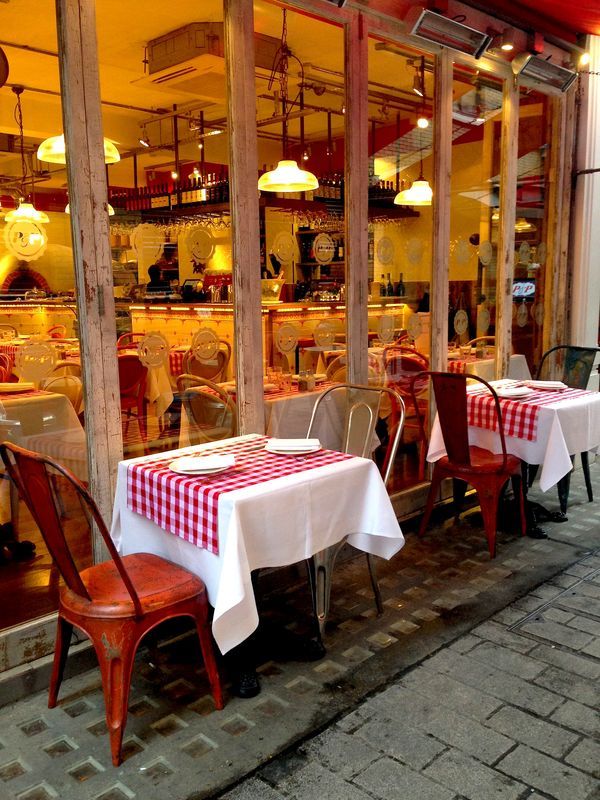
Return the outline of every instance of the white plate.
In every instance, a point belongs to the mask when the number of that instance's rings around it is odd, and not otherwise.
[[[555,381],[529,380],[526,385],[532,389],[547,391],[563,391],[569,387],[561,381]]]
[[[0,383],[0,394],[20,393],[33,390],[35,388],[35,384],[31,382],[11,383],[6,383],[2,382],[4,383]]]
[[[189,456],[176,459],[169,464],[169,468],[179,474],[190,475],[206,475],[215,474],[232,468],[235,464],[235,456],[224,454],[215,454],[204,456]]]
[[[522,399],[534,394],[533,390],[526,387],[507,387],[505,388],[498,388],[496,392],[499,398],[508,399]]]

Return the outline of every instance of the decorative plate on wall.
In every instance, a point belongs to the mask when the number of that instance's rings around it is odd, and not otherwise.
[[[154,225],[149,223],[142,223],[134,228],[131,237],[131,244],[137,255],[138,260],[142,258],[152,262],[158,260],[163,251],[164,241],[162,232]]]
[[[201,362],[206,362],[215,358],[219,350],[219,338],[215,331],[210,328],[199,328],[192,338],[190,350],[194,357]]]
[[[335,341],[335,328],[333,324],[326,320],[322,320],[317,323],[313,332],[314,341],[317,346],[323,348],[331,347]]]
[[[385,266],[393,263],[394,257],[394,247],[393,243],[389,237],[383,236],[378,240],[376,247],[377,257],[380,263]]]
[[[422,328],[421,321],[417,313],[413,313],[409,319],[407,325],[407,330],[410,337],[414,340],[418,339],[422,332]]]
[[[160,367],[166,362],[169,350],[169,343],[162,333],[158,332],[149,332],[140,341],[138,347],[138,356],[142,364],[147,367]]]
[[[422,258],[424,249],[422,240],[415,238],[408,239],[406,246],[406,250],[408,259],[411,264],[419,264]]]
[[[492,263],[493,255],[493,247],[490,241],[486,240],[481,242],[479,246],[479,259],[482,265],[488,266]]]
[[[313,245],[315,259],[319,264],[324,265],[331,263],[333,259],[335,251],[335,244],[331,236],[327,233],[320,233],[315,237]]]
[[[528,307],[525,301],[524,301],[518,305],[516,316],[516,322],[519,327],[524,327],[528,324],[529,312]]]
[[[468,327],[468,318],[467,314],[465,310],[460,309],[455,313],[453,323],[454,330],[458,335],[462,335],[467,331]]]
[[[278,327],[275,336],[275,344],[278,351],[283,354],[291,353],[295,350],[298,340],[298,330],[292,323],[284,323]]]
[[[482,335],[486,333],[489,328],[490,324],[490,313],[487,308],[483,307],[478,311],[477,316],[477,335]]]
[[[211,232],[202,226],[196,226],[191,229],[186,240],[190,253],[193,259],[198,262],[207,262],[213,255],[215,247],[214,239]]]
[[[284,264],[288,264],[292,262],[295,251],[295,243],[293,235],[286,231],[279,231],[273,239],[272,250],[273,254],[277,257],[280,262]]]
[[[459,237],[455,242],[454,253],[456,264],[461,265],[468,264],[471,254],[471,252],[468,241],[463,237]]]
[[[22,261],[32,261],[41,257],[46,250],[48,239],[44,226],[40,223],[34,221],[23,219],[18,219],[5,224],[4,231],[4,242],[9,252]]]
[[[529,264],[531,257],[531,248],[528,242],[521,242],[519,249],[519,262],[522,264]]]
[[[384,314],[380,316],[377,325],[377,332],[379,340],[386,344],[390,343],[394,340],[395,328],[395,323],[394,316],[390,314]]]

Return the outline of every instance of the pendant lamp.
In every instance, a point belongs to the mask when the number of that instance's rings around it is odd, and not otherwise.
[[[258,183],[258,189],[262,191],[283,192],[295,192],[308,191],[317,189],[319,185],[318,180],[315,175],[308,171],[300,169],[295,160],[280,160],[276,169],[267,172],[260,176]]]
[[[4,221],[9,222],[20,220],[36,222],[47,224],[49,221],[49,217],[45,212],[37,210],[31,203],[25,202],[21,199],[18,206],[14,209],[5,214]]]
[[[61,164],[66,164],[66,147],[64,135],[62,134],[45,139],[39,146],[37,153],[38,160],[50,163]],[[119,152],[113,143],[104,137],[104,159],[106,164],[116,163],[120,161],[120,156]]]
[[[309,191],[317,189],[319,185],[318,180],[314,174],[306,170],[300,169],[296,161],[287,158],[287,130],[289,113],[292,106],[288,102],[288,92],[287,81],[288,61],[290,57],[300,61],[289,49],[287,43],[287,11],[283,8],[283,25],[280,45],[275,57],[268,86],[270,90],[275,79],[279,80],[281,104],[283,115],[283,151],[284,159],[279,162],[275,170],[270,170],[259,177],[258,184],[258,190],[263,191],[287,193]]]
[[[409,189],[403,190],[396,195],[394,199],[394,204],[400,205],[421,206],[431,206],[433,193],[432,189],[428,182],[424,177],[421,169],[419,176],[412,184]]]

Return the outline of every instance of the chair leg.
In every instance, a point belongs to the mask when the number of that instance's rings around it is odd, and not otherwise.
[[[313,555],[307,562],[314,612],[319,629],[319,635],[323,636],[326,622],[329,611],[331,588],[331,577],[337,554],[345,542],[345,538],[338,544],[327,548]]]
[[[527,487],[531,487],[537,475],[539,469],[539,465],[525,464],[527,463],[523,462],[523,470],[527,484]]]
[[[593,502],[593,493],[590,473],[589,466],[589,455],[587,451],[581,453],[581,460],[584,476],[588,497],[589,502]]]
[[[492,489],[486,489],[478,490],[480,506],[482,513],[488,544],[490,554],[490,558],[495,558],[496,550],[497,517],[499,492]]]
[[[435,499],[442,479],[436,465],[435,464],[426,505],[418,532],[419,537],[423,536],[433,510]]]
[[[467,483],[464,481],[459,479],[453,478],[453,497],[455,509],[455,523],[457,523],[462,510],[467,487]]]
[[[563,514],[566,514],[570,489],[571,472],[569,472],[561,478],[557,483],[557,487],[560,509]],[[574,462],[574,456],[571,456],[571,461]]]
[[[102,676],[106,718],[113,766],[119,766],[122,761],[121,752],[123,736],[127,716],[130,685],[136,646],[135,626],[125,626],[121,623],[113,629],[104,622],[101,631],[101,638],[94,638],[94,645]]]
[[[221,681],[216,662],[214,650],[214,645],[212,637],[205,614],[203,619],[196,615],[196,623],[200,644],[202,654],[216,709],[221,710],[224,706]]]
[[[511,483],[515,500],[518,504],[521,526],[521,530],[522,536],[526,536],[527,527],[525,509],[525,496],[524,481],[521,474],[515,474],[511,476]]]
[[[62,681],[65,664],[72,637],[73,625],[66,620],[62,616],[58,616],[57,627],[53,666],[49,688],[48,707],[53,708],[56,706],[60,687]]]
[[[384,611],[383,603],[380,588],[378,582],[376,571],[376,566],[372,554],[366,553],[367,562],[369,571],[370,578],[375,600],[378,616],[383,615]]]

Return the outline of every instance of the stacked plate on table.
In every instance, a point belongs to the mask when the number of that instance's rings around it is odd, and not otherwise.
[[[531,389],[547,391],[563,391],[569,387],[566,384],[560,381],[542,380],[528,380],[524,382]]]
[[[31,382],[0,382],[0,394],[19,393],[33,390],[35,388],[35,384]]]
[[[210,475],[225,471],[235,465],[235,456],[232,454],[212,454],[214,455],[180,457],[169,463],[169,468],[173,471],[183,475]]]
[[[516,400],[517,399],[524,399],[534,394],[534,390],[526,386],[507,386],[496,388],[496,392],[499,398]]]
[[[309,454],[321,450],[321,444],[319,439],[291,439],[279,438],[281,439],[272,438],[267,443],[265,448],[268,452],[276,454],[295,455]]]

